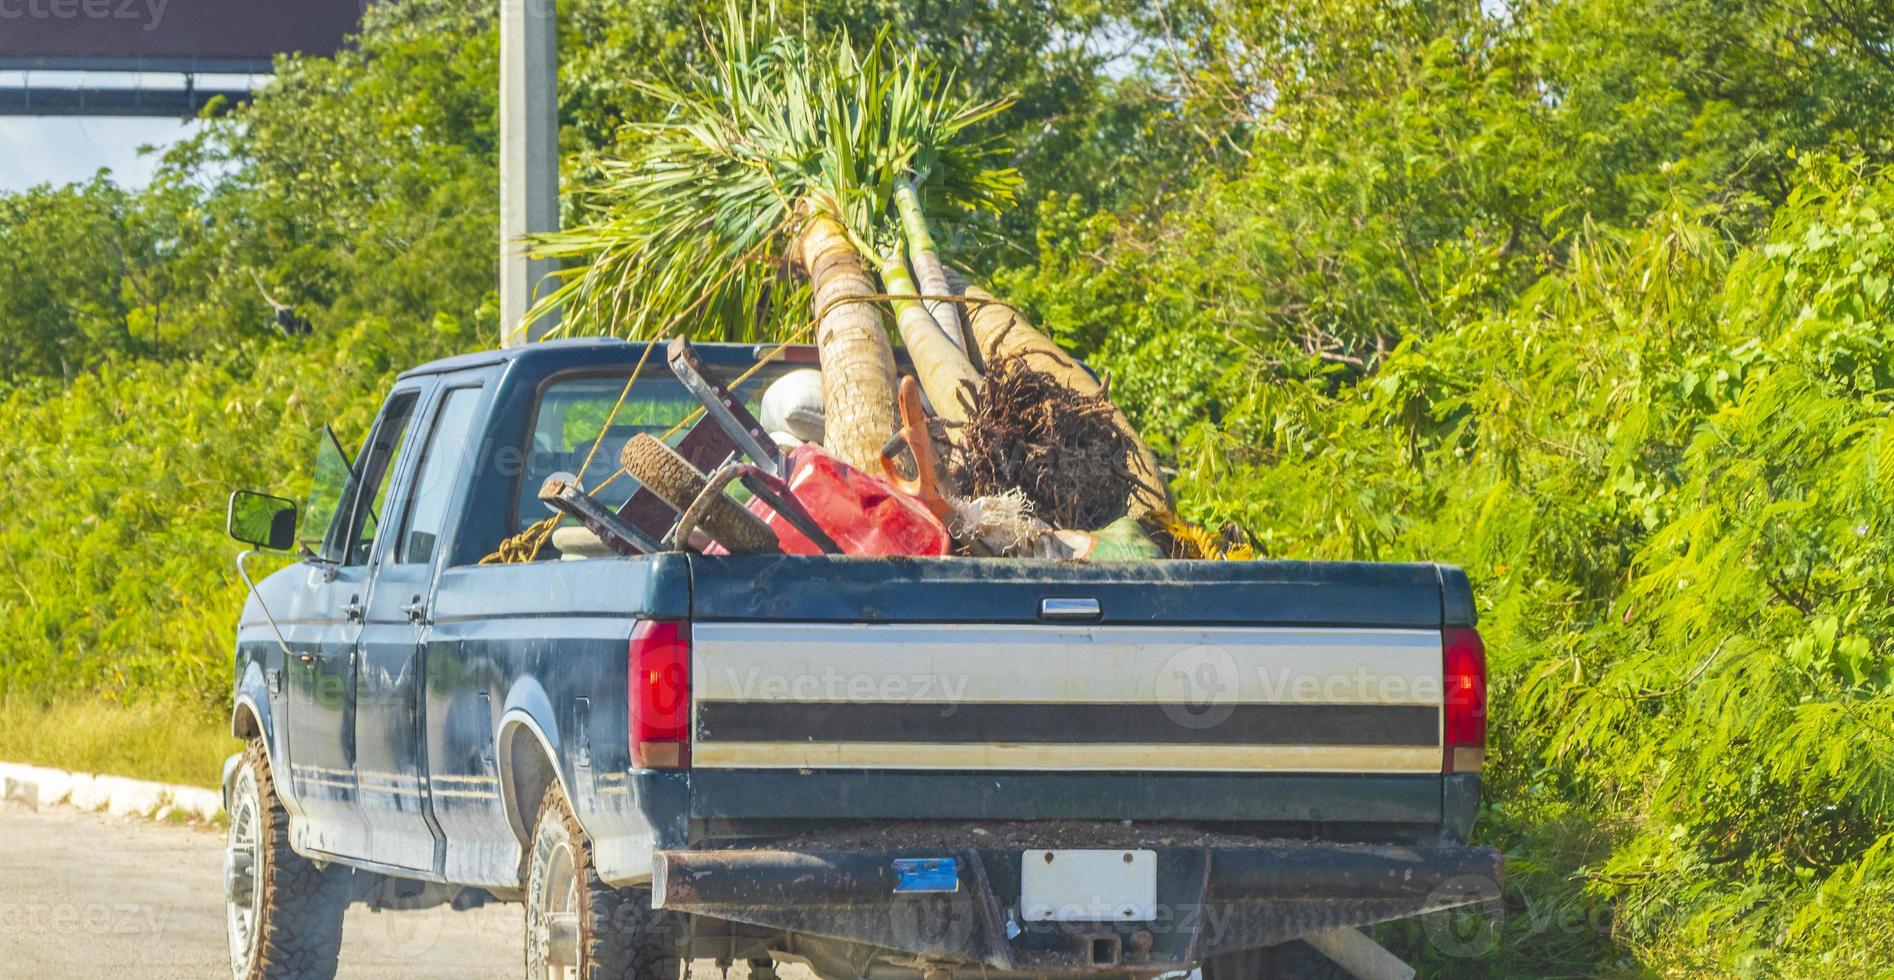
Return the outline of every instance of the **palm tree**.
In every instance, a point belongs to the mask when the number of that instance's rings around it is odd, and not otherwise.
[[[1011,202],[1019,176],[996,163],[999,152],[989,141],[958,138],[1006,106],[949,96],[947,79],[913,54],[897,54],[884,33],[859,51],[845,35],[823,42],[783,28],[773,14],[731,4],[703,68],[679,85],[645,84],[647,91],[674,107],[666,120],[629,127],[627,158],[604,164],[584,222],[536,241],[540,255],[584,260],[542,305],[564,307],[563,331],[599,329],[631,337],[652,337],[688,324],[718,324],[726,336],[788,335],[803,321],[789,311],[811,302],[823,366],[828,448],[850,464],[873,470],[881,447],[895,427],[894,366],[869,270],[879,271],[889,294],[915,295],[901,254],[933,253],[931,238],[915,244],[892,207],[898,189],[940,214],[996,213]],[[938,412],[958,412],[957,385],[973,375],[971,364],[924,306],[896,302],[897,319],[923,387]]]
[[[928,226],[919,194],[912,180],[901,178],[894,186],[894,203],[900,217],[903,233],[908,245],[909,257],[920,292],[928,296],[939,297],[952,294],[945,269]],[[979,367],[977,345],[969,342],[964,323],[954,302],[942,299],[929,299],[924,301],[925,308],[948,338]]]
[[[971,386],[977,384],[979,377],[961,344],[955,342],[920,299],[918,290],[899,248],[885,251],[880,261],[881,277],[897,318],[897,325],[923,390],[927,395],[936,415],[954,422],[965,422],[966,413],[961,402],[961,393],[966,390],[971,396]]]
[[[839,223],[829,215],[818,213],[809,218],[794,241],[795,263],[806,271],[813,286],[813,302],[819,315],[816,340],[821,359],[824,414],[824,441],[830,453],[858,468],[870,472],[887,438],[898,426],[895,404],[895,365],[878,308],[864,298],[875,294],[874,285],[856,249]]]

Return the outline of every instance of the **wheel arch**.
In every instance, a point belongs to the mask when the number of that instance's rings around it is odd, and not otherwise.
[[[267,730],[265,721],[266,713],[248,692],[238,694],[233,705],[231,716],[231,735],[241,739],[263,739],[267,751],[268,745]]]
[[[571,793],[555,747],[556,727],[550,736],[544,724],[524,707],[510,707],[503,715],[495,748],[503,806],[508,823],[520,843],[523,855],[529,845],[540,802],[548,788],[557,782],[571,799]]]
[[[266,708],[261,707],[248,691],[240,691],[234,699],[231,714],[230,730],[233,737],[258,743],[264,757],[264,762],[275,774],[275,762]],[[220,786],[224,799],[225,811],[229,813],[229,796],[236,770],[244,756],[240,751],[225,759]],[[279,796],[289,795],[280,785]]]

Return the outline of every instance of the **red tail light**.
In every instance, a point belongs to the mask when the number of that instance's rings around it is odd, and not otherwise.
[[[629,743],[634,768],[689,768],[690,759],[691,690],[690,685],[690,640],[688,624],[674,621],[641,620],[635,627],[630,640],[628,679]]]
[[[1487,682],[1484,644],[1477,631],[1469,627],[1449,627],[1443,631],[1443,678],[1445,690],[1443,728],[1443,773],[1478,773],[1483,762],[1486,730]]]

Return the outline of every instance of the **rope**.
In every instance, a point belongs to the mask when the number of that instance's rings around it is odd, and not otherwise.
[[[640,376],[652,350],[657,346],[657,341],[649,341],[645,346],[626,383],[603,423],[574,480],[582,487],[583,479],[604,439],[637,380]],[[550,524],[543,520],[534,524],[534,530],[546,525],[538,534],[524,560],[529,563],[537,560],[540,550],[566,516],[562,513],[556,513],[550,519]]]
[[[812,325],[818,324],[834,309],[840,306],[853,303],[893,302],[910,300],[918,302],[955,302],[977,307],[996,306],[1006,309],[1022,320],[1026,319],[1025,314],[1013,304],[996,298],[984,299],[966,295],[952,294],[908,294],[869,293],[845,295],[833,298],[818,310]]]
[[[739,387],[748,381],[763,368],[776,359],[785,348],[806,339],[815,327],[815,323],[807,323],[778,343],[726,387],[733,389]],[[668,438],[688,426],[693,424],[705,414],[706,409],[700,405],[679,422],[671,427],[661,438]]]
[[[520,532],[501,541],[494,551],[480,560],[479,564],[510,564],[537,560],[538,553],[565,516],[562,512],[529,525]],[[577,474],[577,480],[581,481],[642,370],[657,342],[647,343],[619,396],[610,410]]]
[[[549,537],[563,515],[555,514],[535,523],[519,533],[501,541],[494,552],[480,559],[479,565],[520,563],[531,561],[545,539]]]

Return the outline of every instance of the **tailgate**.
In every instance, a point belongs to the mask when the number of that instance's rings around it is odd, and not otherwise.
[[[883,560],[773,557],[692,559],[693,768],[702,769],[1072,771],[1440,774],[1442,762],[1442,625],[1471,625],[1470,594],[1458,570],[1432,565],[1272,562],[1165,562],[1101,564],[966,560]]]

